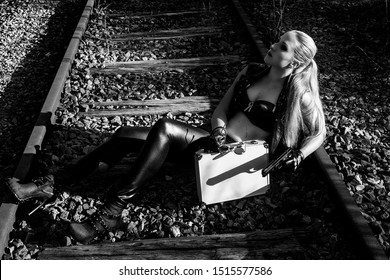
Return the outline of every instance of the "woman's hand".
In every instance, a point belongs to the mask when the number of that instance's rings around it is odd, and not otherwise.
[[[302,161],[303,161],[304,157],[303,153],[299,150],[295,150],[291,155],[289,158],[287,158],[284,164],[283,168],[289,170],[289,171],[293,171],[297,170],[297,169]]]
[[[219,126],[212,130],[210,137],[211,143],[210,142],[211,150],[216,150],[224,144],[225,144],[226,140],[227,132],[225,127]]]

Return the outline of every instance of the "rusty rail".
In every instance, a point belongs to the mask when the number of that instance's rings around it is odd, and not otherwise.
[[[73,60],[78,49],[79,44],[86,28],[95,3],[95,0],[88,0],[63,58],[53,82],[45,101],[23,153],[13,176],[23,181],[27,176],[37,153],[40,149],[48,128],[54,122],[54,114],[59,104],[62,91],[66,80],[69,74]],[[10,231],[12,231],[16,216],[18,205],[13,202],[9,197],[5,197],[0,207],[0,252],[3,253],[8,244]]]

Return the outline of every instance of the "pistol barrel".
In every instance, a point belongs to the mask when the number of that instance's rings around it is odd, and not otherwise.
[[[293,149],[289,148],[281,155],[276,159],[271,161],[262,171],[262,176],[264,177],[268,175],[273,169],[280,166],[280,165],[284,160],[285,159],[289,157]]]

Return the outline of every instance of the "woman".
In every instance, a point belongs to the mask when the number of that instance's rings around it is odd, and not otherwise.
[[[232,142],[257,139],[270,141],[273,157],[287,147],[295,149],[297,153],[285,162],[286,166],[296,169],[302,160],[312,153],[323,143],[325,136],[325,121],[318,88],[317,67],[314,59],[317,49],[311,37],[301,31],[290,31],[281,36],[280,41],[272,45],[264,60],[268,68],[259,72],[250,65],[240,72],[214,112],[211,121],[211,128],[195,127],[173,120],[161,119],[151,128],[122,127],[117,130],[111,139],[80,160],[76,165],[56,176],[56,183],[65,184],[79,180],[95,170],[99,171],[108,169],[131,151],[140,151],[135,163],[128,174],[122,177],[114,184],[104,205],[84,223],[70,223],[70,232],[77,241],[87,244],[99,234],[117,227],[120,221],[120,216],[122,211],[148,179],[155,174],[167,159],[192,160],[194,152],[201,148],[205,148],[210,138],[216,148],[226,142]],[[50,198],[53,194],[53,176],[50,175],[28,184],[20,184],[16,178],[9,179],[9,187],[20,201],[35,197]]]

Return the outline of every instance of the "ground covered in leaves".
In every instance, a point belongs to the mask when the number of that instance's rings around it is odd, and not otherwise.
[[[390,119],[387,93],[389,82],[385,61],[388,61],[387,36],[372,29],[386,31],[386,22],[354,19],[363,15],[362,11],[375,13],[381,9],[379,1],[357,3],[350,1],[314,1],[292,1],[284,7],[282,25],[278,25],[278,19],[274,12],[281,7],[273,7],[271,2],[245,1],[245,7],[253,18],[266,20],[267,24],[258,24],[259,32],[265,35],[266,43],[272,42],[278,30],[300,29],[312,35],[319,47],[317,62],[319,66],[321,88],[324,99],[329,133],[326,148],[358,203],[377,234],[384,248],[388,248],[389,224],[389,187],[388,182],[389,152],[388,132]],[[168,165],[151,184],[140,200],[133,203],[122,214],[123,226],[115,232],[111,232],[103,239],[108,242],[148,238],[173,237],[267,229],[296,226],[309,228],[317,233],[315,242],[306,248],[304,259],[348,259],[356,257],[348,242],[348,235],[340,231],[334,207],[325,189],[325,185],[310,166],[305,166],[293,177],[273,177],[273,184],[280,187],[275,195],[269,195],[209,206],[197,202],[194,174],[187,171],[178,176]],[[42,172],[66,162],[71,162],[103,141],[121,124],[149,125],[155,122],[158,116],[96,120],[85,118],[79,119],[77,113],[85,108],[80,100],[94,88],[100,88],[114,98],[120,93],[138,92],[138,99],[158,97],[164,92],[179,96],[205,91],[220,95],[235,73],[231,69],[215,79],[206,71],[198,81],[191,80],[191,75],[179,74],[164,76],[166,83],[161,83],[161,76],[151,76],[148,84],[121,83],[125,89],[113,86],[115,79],[127,81],[123,76],[106,79],[95,79],[75,74],[65,87],[64,100],[72,105],[57,111],[60,128],[54,130],[52,138],[42,155],[41,165],[36,168]],[[35,258],[44,247],[73,245],[74,241],[65,233],[68,221],[79,221],[96,211],[107,189],[95,190],[91,180],[87,186],[79,185],[63,193],[43,210],[38,211],[31,218],[24,215],[36,205],[30,204],[24,205],[5,258],[22,259]],[[122,51],[119,44],[109,46],[100,41],[93,53],[82,52],[85,48],[81,44],[81,51],[75,61],[75,68],[81,72],[89,66],[82,63],[103,64],[105,58],[116,61],[161,58],[164,51],[166,58],[191,56],[205,49],[225,54],[229,52],[241,54],[247,50],[228,41],[212,42],[208,41],[191,45],[198,48],[186,48],[186,42],[180,41],[177,49],[170,44],[155,46],[156,52],[148,45],[148,53],[137,48],[127,52]],[[188,113],[176,117],[180,120],[195,124],[201,124],[208,116]],[[104,21],[105,9],[96,10],[95,26],[111,24]],[[100,30],[90,27],[86,35],[87,41],[106,36],[94,32]],[[8,52],[9,60],[21,64]],[[20,112],[14,116],[27,117]],[[120,165],[117,172],[124,172]],[[202,85],[199,81],[211,81]],[[13,156],[20,151],[14,149]],[[385,16],[382,9],[379,14]]]

